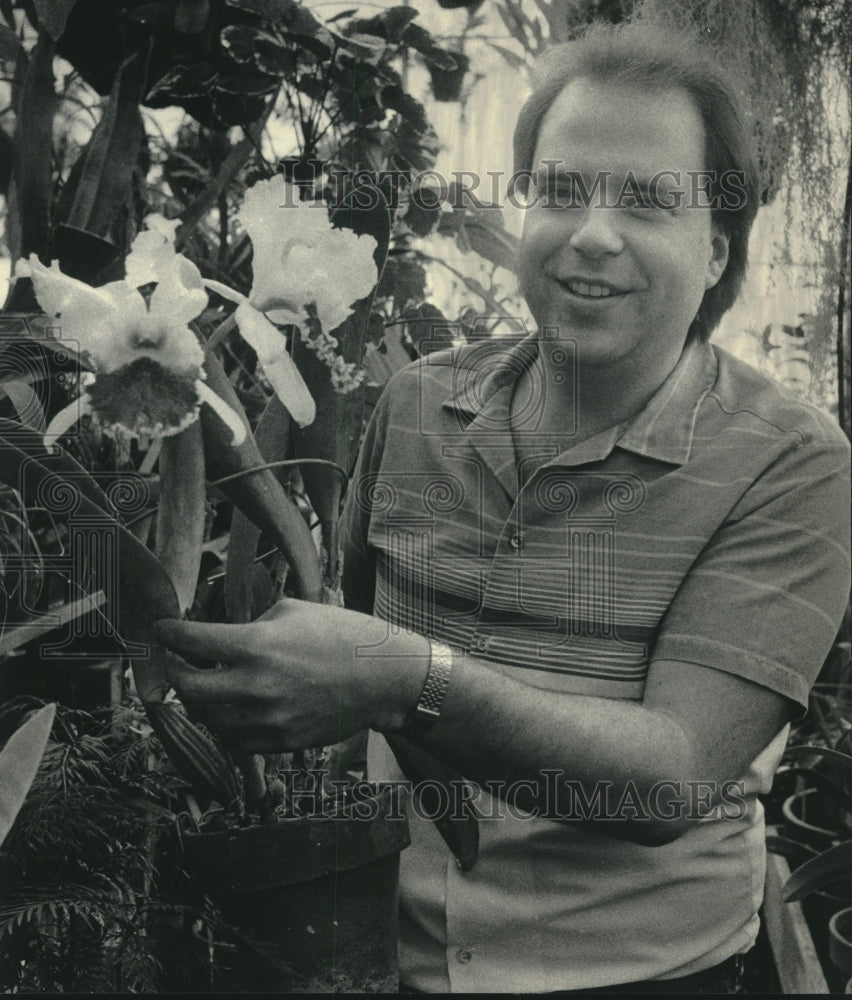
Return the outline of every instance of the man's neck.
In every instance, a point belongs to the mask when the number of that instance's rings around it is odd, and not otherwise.
[[[547,439],[563,442],[562,451],[608,429],[624,423],[639,413],[664,382],[678,362],[678,356],[647,366],[637,366],[634,361],[596,365],[572,365],[569,358],[560,363],[553,362],[554,352],[559,359],[568,352],[541,351],[535,363],[520,376],[512,401],[512,425],[516,441],[527,440],[527,451],[538,441],[542,446]],[[538,406],[530,404],[531,393],[542,400]]]

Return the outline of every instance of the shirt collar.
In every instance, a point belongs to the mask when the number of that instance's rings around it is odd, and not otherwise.
[[[692,338],[686,345],[674,369],[640,412],[621,425],[603,432],[592,439],[608,453],[616,446],[635,453],[679,466],[688,460],[691,450],[696,419],[700,405],[716,381],[717,361],[714,349],[707,343]],[[484,342],[474,350],[482,350],[483,363],[468,363],[457,371],[452,391],[442,405],[475,417],[482,417],[490,401],[499,390],[514,383],[538,355],[538,335],[533,333],[514,343],[508,350],[499,340]],[[479,419],[474,426],[486,430]]]

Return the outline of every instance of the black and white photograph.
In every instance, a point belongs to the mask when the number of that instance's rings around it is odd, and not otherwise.
[[[0,992],[7,995],[837,995],[852,994],[852,606],[850,602],[850,445],[852,430],[852,0],[0,0]]]

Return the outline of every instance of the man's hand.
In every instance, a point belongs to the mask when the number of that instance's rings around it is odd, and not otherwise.
[[[429,646],[427,639],[408,635],[389,636],[386,622],[335,606],[283,599],[256,621],[245,626],[162,620],[155,629],[158,638],[175,652],[221,664],[213,669],[201,669],[183,664],[170,668],[169,679],[185,705],[236,749],[251,752],[281,752],[337,742],[364,728],[389,729],[399,728],[408,709],[416,702],[428,668]]]

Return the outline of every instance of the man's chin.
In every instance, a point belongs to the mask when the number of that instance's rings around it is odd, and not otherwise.
[[[568,351],[578,364],[585,365],[609,364],[623,359],[636,349],[635,339],[626,336],[622,330],[586,329],[578,329],[572,324],[543,323],[539,325],[539,335],[543,344],[552,344],[559,349]]]

